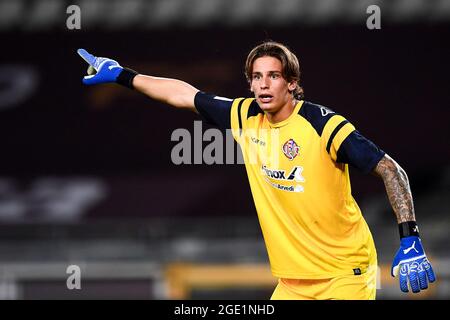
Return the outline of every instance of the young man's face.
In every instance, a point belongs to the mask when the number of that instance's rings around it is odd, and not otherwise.
[[[262,110],[271,113],[276,113],[284,106],[292,102],[293,98],[291,91],[295,90],[296,86],[295,81],[289,83],[282,77],[282,64],[280,60],[274,57],[269,56],[265,56],[256,59],[253,64],[253,67],[251,83],[251,90],[255,95],[256,100]]]

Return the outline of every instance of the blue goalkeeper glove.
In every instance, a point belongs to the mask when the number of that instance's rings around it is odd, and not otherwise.
[[[118,62],[112,59],[101,57],[97,57],[89,53],[84,49],[78,49],[77,53],[89,64],[88,75],[84,77],[82,81],[86,85],[91,85],[107,83],[118,83],[130,88],[132,88],[132,79],[138,74],[135,71],[127,68],[123,68]]]
[[[400,248],[397,253],[394,259],[391,270],[391,274],[394,278],[399,274],[400,289],[404,292],[409,292],[408,287],[408,279],[412,292],[417,293],[428,288],[428,281],[432,284],[436,279],[434,272],[430,263],[427,258],[421,243],[421,239],[417,236],[409,236],[401,238]]]

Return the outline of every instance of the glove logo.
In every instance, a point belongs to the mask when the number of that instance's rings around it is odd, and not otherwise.
[[[415,248],[415,244],[416,242],[414,241],[411,247],[408,248],[403,250],[404,255],[405,254],[407,254],[412,250],[413,250],[417,253],[419,253],[419,251]]]

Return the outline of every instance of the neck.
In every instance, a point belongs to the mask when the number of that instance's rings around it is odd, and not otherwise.
[[[273,124],[278,123],[285,120],[286,119],[290,116],[295,108],[297,101],[296,99],[293,99],[288,102],[285,105],[275,112],[266,112],[266,115],[269,122]]]

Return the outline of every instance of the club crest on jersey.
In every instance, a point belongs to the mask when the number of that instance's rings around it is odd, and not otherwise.
[[[293,139],[290,139],[286,142],[285,142],[282,148],[283,152],[288,159],[291,160],[292,160],[298,155],[300,147],[299,147]]]

